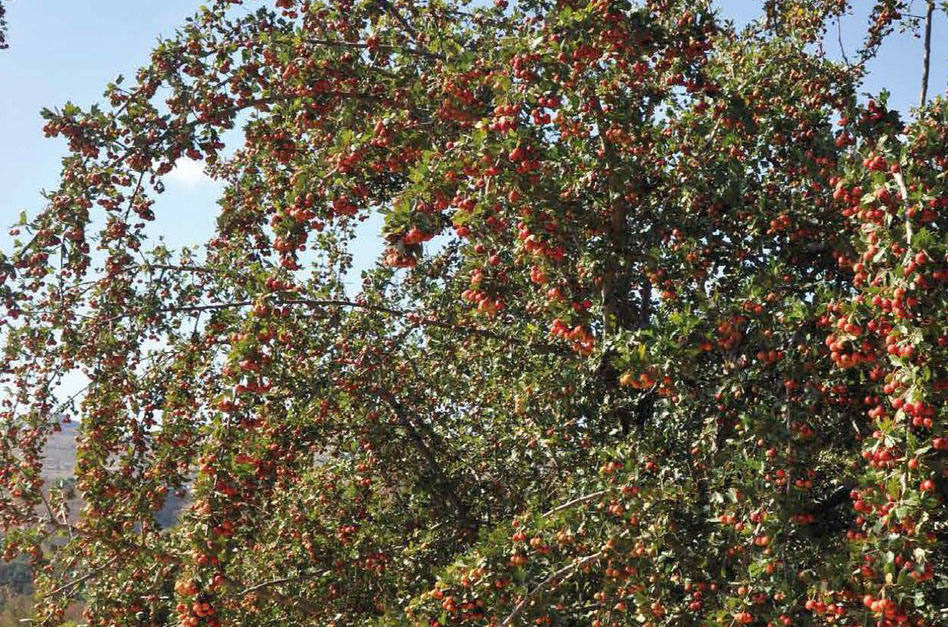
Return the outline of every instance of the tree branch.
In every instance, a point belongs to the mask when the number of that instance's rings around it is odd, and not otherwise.
[[[837,28],[837,37],[841,55],[843,60],[847,67],[847,69],[851,67],[851,65],[847,55],[843,41],[842,33],[841,16],[837,14],[836,18]]]
[[[907,187],[900,172],[894,172],[893,177],[899,189],[903,204],[908,203],[909,194]],[[905,222],[905,234],[907,247],[910,249],[913,237],[913,228],[911,220],[906,213]]]
[[[553,573],[527,593],[527,594],[501,624],[501,627],[509,627],[518,616],[523,612],[527,605],[533,598],[541,593],[546,589],[553,586],[558,583],[559,578],[566,576],[588,564],[598,560],[604,555],[601,551],[583,558],[560,569]]]
[[[608,178],[609,212],[609,221],[607,227],[608,240],[610,249],[602,279],[601,293],[603,322],[603,334],[609,337],[618,325],[618,304],[616,300],[616,285],[620,252],[624,243],[625,219],[624,204],[620,194],[616,188],[616,175],[611,168],[616,162],[616,156],[612,146],[603,135],[606,129],[601,107],[597,104],[597,123],[603,154],[609,163]]]
[[[387,0],[377,0],[378,4],[406,30],[413,40],[417,41],[418,33],[392,4]]]
[[[921,89],[919,107],[924,107],[927,99],[927,95],[929,80],[931,48],[931,41],[933,17],[935,6],[935,0],[928,0],[927,5],[927,10],[925,18],[924,46],[923,57],[923,68]]]
[[[248,587],[241,584],[242,583],[223,575],[223,581],[229,586],[236,589],[241,589],[240,595],[255,594],[262,598],[273,601],[285,606],[296,606],[308,615],[315,617],[322,616],[324,612],[323,608],[312,602],[300,597],[289,597],[273,590],[269,590],[269,586],[290,582],[293,579],[279,579]]]
[[[849,500],[849,495],[853,486],[846,485],[842,485],[820,502],[815,503],[812,512],[815,515],[823,515],[834,509]]]
[[[331,47],[343,47],[383,51],[390,52],[394,52],[411,56],[419,56],[444,61],[444,56],[421,48],[413,48],[384,44],[378,44],[370,45],[364,42],[357,42],[341,41],[322,39],[306,39],[305,41],[314,45],[321,45]]]
[[[433,453],[407,414],[403,406],[388,392],[380,389],[379,396],[389,407],[395,415],[399,422],[406,430],[412,443],[424,459],[425,463],[440,485],[440,493],[454,508],[462,519],[469,523],[473,522],[470,517],[468,505],[459,498],[454,487],[454,483],[437,461]]]
[[[77,585],[93,577],[116,561],[120,554],[116,554],[111,558],[85,575],[61,585],[51,591],[44,594],[41,598],[46,599]]]
[[[216,271],[207,267],[191,265],[156,264],[155,264],[148,263],[136,267],[137,269],[148,270],[161,270],[179,272],[201,273],[212,274],[216,273]]]
[[[243,111],[250,109],[259,109],[283,102],[291,102],[301,97],[297,93],[292,94],[276,94],[271,96],[247,100],[239,99],[233,105],[227,106],[211,112],[201,112],[201,116],[194,120],[176,124],[172,122],[158,138],[143,145],[133,145],[124,150],[122,154],[107,163],[106,167],[110,168],[125,162],[133,155],[140,154],[147,148],[151,148],[162,143],[175,134],[195,129],[202,125],[208,125],[225,118],[236,115]],[[384,100],[377,96],[363,92],[343,91],[332,90],[319,92],[310,97],[348,98],[376,102]]]
[[[273,305],[305,305],[317,307],[329,307],[334,306],[357,309],[408,318],[414,324],[439,328],[455,332],[460,332],[479,337],[496,340],[527,347],[545,354],[555,354],[565,356],[576,356],[572,352],[565,348],[549,344],[530,341],[480,328],[446,322],[423,316],[417,313],[384,306],[337,299],[307,299],[300,298],[272,301]],[[157,313],[192,313],[244,307],[257,304],[253,301],[246,300],[221,303],[160,308]],[[129,317],[135,314],[128,313],[114,316],[108,320],[113,321]]]
[[[288,583],[300,580],[300,577],[287,577],[270,580],[250,586],[239,592],[240,596],[245,596],[249,594],[257,592],[264,588],[284,583]]]
[[[607,493],[608,493],[608,490],[602,490],[579,497],[557,506],[543,514],[544,519],[560,511],[570,508],[574,506],[594,499]]]

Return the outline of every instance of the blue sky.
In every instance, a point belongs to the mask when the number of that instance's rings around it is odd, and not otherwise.
[[[65,153],[65,141],[44,138],[39,110],[72,101],[84,107],[100,101],[105,85],[119,74],[133,76],[136,69],[147,62],[152,47],[160,35],[168,36],[201,4],[193,0],[164,0],[157,2],[142,0],[11,0],[7,4],[11,48],[0,55],[0,192],[0,227],[13,223],[23,208],[32,215],[43,203],[39,190],[56,188],[61,158]],[[190,168],[169,179],[167,197],[161,199],[161,230],[174,246],[198,242],[213,228],[216,187],[201,180],[199,169]],[[0,237],[0,246],[7,247],[9,242],[4,228]]]
[[[43,205],[39,190],[56,188],[60,159],[65,152],[64,141],[43,138],[40,110],[45,106],[58,106],[70,100],[84,107],[100,100],[105,85],[119,74],[133,75],[136,68],[147,62],[150,50],[159,36],[167,36],[202,4],[197,0],[7,0],[11,49],[0,54],[0,228],[13,223],[22,209],[32,214]],[[185,163],[167,178],[167,190],[156,206],[155,233],[163,235],[171,247],[201,243],[213,229],[219,186],[203,177],[200,168]],[[874,65],[867,87],[871,92],[886,87],[896,95],[892,103],[905,112],[916,100],[919,87],[921,42],[915,38],[903,37],[885,47],[883,60]],[[948,24],[942,22],[934,37],[932,93],[943,93],[948,65]],[[720,0],[724,13],[743,22],[756,14],[760,3],[755,0]],[[378,242],[364,241],[357,257],[360,264],[370,264],[379,249]],[[844,31],[854,33],[865,21],[864,15],[856,15],[846,25]],[[0,229],[0,248],[8,249],[10,241],[5,228]],[[855,39],[846,38],[851,52],[855,47]]]

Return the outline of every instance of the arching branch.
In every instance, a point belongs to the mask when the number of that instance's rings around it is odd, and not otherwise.
[[[413,324],[438,328],[479,337],[496,340],[515,345],[526,347],[543,354],[553,354],[564,356],[575,357],[575,354],[564,347],[527,340],[477,327],[437,320],[419,313],[384,306],[339,299],[313,299],[298,298],[272,301],[272,305],[304,305],[316,307],[340,307],[357,309],[405,318]],[[159,309],[157,313],[194,313],[252,306],[256,302],[247,300],[222,303],[167,307]],[[114,316],[108,321],[115,321],[131,317],[133,313],[127,313]]]
[[[383,44],[378,44],[370,45],[364,42],[359,42],[339,41],[323,39],[310,38],[305,40],[309,44],[333,47],[375,50],[387,52],[393,52],[409,56],[417,56],[440,60],[445,59],[442,55],[423,49],[410,48],[402,46],[398,46]]]

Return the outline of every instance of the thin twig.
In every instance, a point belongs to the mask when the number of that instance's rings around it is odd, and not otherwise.
[[[58,524],[59,522],[59,518],[53,511],[50,504],[48,499],[41,489],[39,491],[43,503],[48,514],[50,518],[51,523]]]
[[[181,272],[204,273],[212,274],[218,271],[204,266],[186,265],[158,264],[146,263],[130,269],[155,270],[161,270]]]
[[[301,577],[286,577],[263,582],[246,588],[239,593],[239,596],[245,596],[264,588],[284,583],[288,583],[301,580]]]
[[[602,490],[590,494],[579,497],[558,506],[550,510],[543,514],[544,519],[560,511],[570,508],[574,506],[594,499],[607,493],[609,490]]]
[[[841,20],[841,16],[837,14],[836,18],[837,26],[837,37],[841,55],[844,62],[847,67],[847,69],[851,67],[851,65],[847,55],[843,41],[842,32]]]

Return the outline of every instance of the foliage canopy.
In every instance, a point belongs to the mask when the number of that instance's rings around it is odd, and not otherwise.
[[[15,229],[22,241],[2,260],[4,326],[0,496],[5,556],[31,555],[45,623],[56,624],[71,598],[82,595],[90,624],[561,625],[947,625],[946,528],[948,217],[948,107],[937,97],[905,122],[880,99],[857,97],[865,66],[908,8],[896,0],[876,2],[863,48],[835,63],[820,47],[827,25],[849,9],[846,0],[769,0],[762,21],[738,31],[702,0],[520,0],[476,8],[454,0],[279,0],[273,8],[215,0],[159,47],[129,85],[110,84],[105,108],[48,110],[46,133],[69,139],[60,187]],[[223,184],[213,239],[191,250],[171,251],[148,235],[163,177],[183,158],[198,160]],[[42,449],[63,410],[81,418],[76,484],[84,506],[67,513],[68,496],[41,479]],[[353,294],[343,283],[364,230],[378,223],[388,249]],[[189,499],[176,525],[163,529],[154,515],[175,492]],[[72,399],[57,398],[59,379],[72,369],[86,373],[89,385]]]

